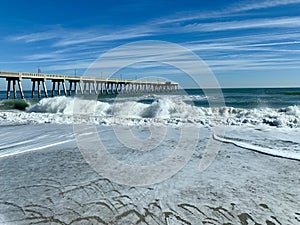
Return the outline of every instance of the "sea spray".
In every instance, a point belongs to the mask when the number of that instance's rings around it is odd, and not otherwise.
[[[179,125],[185,123],[190,123],[208,126],[229,125],[242,126],[263,124],[267,126],[284,127],[300,127],[300,107],[295,105],[283,108],[254,108],[250,109],[230,107],[202,107],[196,106],[190,103],[186,103],[187,97],[182,98],[179,96],[157,96],[143,96],[129,100],[120,98],[98,101],[89,99],[69,97],[63,96],[43,99],[36,103],[32,102],[22,101],[17,105],[22,106],[22,110],[14,112],[0,111],[0,124],[41,123],[57,123],[68,124],[76,122],[84,122],[99,124],[145,124],[158,123]],[[16,109],[16,105],[12,100],[5,104]],[[3,100],[1,106],[5,105]],[[26,112],[22,112],[25,108]],[[76,120],[72,119],[76,116]]]

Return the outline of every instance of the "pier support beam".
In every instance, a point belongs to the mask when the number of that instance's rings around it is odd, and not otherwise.
[[[38,89],[38,98],[41,98],[41,91],[40,84],[40,80],[37,81]]]
[[[52,97],[56,96],[55,95],[55,91],[56,85],[57,82],[57,95],[60,96],[61,94],[61,89],[60,84],[62,84],[64,93],[66,96],[67,94],[65,83],[65,79],[52,79]]]
[[[16,84],[16,80],[13,80],[13,85],[14,99],[18,98],[17,97]]]
[[[108,95],[109,83],[105,83],[105,89],[106,95]]]
[[[24,99],[24,95],[21,83],[20,78],[18,81],[18,85],[20,93],[22,99]]]
[[[100,84],[100,94],[103,95],[103,83],[102,82],[98,83]]]
[[[77,95],[78,93],[77,86],[78,82],[80,85],[80,81],[78,80],[68,80],[69,82],[69,88],[68,95],[71,96],[72,96],[73,93],[72,92],[74,89],[74,95]],[[74,87],[73,89],[73,85],[74,83]]]
[[[7,96],[6,96],[8,100],[10,98],[11,86],[12,84],[13,88],[13,93],[14,99],[17,99],[17,86],[16,84],[18,81],[18,85],[20,93],[21,98],[24,99],[24,94],[22,88],[21,81],[20,83],[21,78],[6,78],[7,84]]]
[[[36,83],[37,83],[38,98],[41,98],[42,97],[41,90],[41,81],[42,83],[45,95],[45,97],[48,97],[47,88],[46,89],[45,79],[41,78],[37,78],[39,79],[31,79],[32,85],[32,91],[31,95],[33,99],[35,97],[35,93]]]
[[[96,82],[96,87],[97,93],[102,94],[102,83],[100,82]]]
[[[67,92],[65,82],[63,79],[62,84],[65,97],[66,95],[67,97]]]
[[[52,79],[52,97],[54,97],[55,93],[55,87],[56,81],[53,81]]]
[[[10,79],[6,81],[8,82],[7,85],[7,99],[11,98],[10,97],[10,92],[11,80]]]
[[[48,93],[46,85],[45,80],[42,81],[44,91],[45,97],[48,98]]]
[[[34,91],[35,93],[35,80],[32,80],[32,94],[31,95],[33,99],[35,95]]]
[[[74,82],[74,95],[77,95],[77,83],[79,82]]]
[[[73,85],[74,83],[74,95],[77,95],[78,93],[78,88],[77,90],[78,86],[77,86],[79,83],[80,90],[82,95],[82,91],[81,88],[82,90],[81,84],[79,80],[69,80],[70,85],[69,89],[69,93],[70,97],[72,95]]]
[[[117,83],[115,83],[115,94],[119,94],[119,89],[118,91],[119,86],[118,88],[119,84]]]
[[[93,82],[94,91],[96,95],[98,94],[97,87],[98,86],[96,82]]]
[[[57,88],[58,96],[60,96],[60,81],[57,81]]]
[[[82,82],[79,82],[79,84],[81,95],[83,95],[84,94],[82,84]]]
[[[72,90],[73,82],[71,81],[69,81],[69,90],[68,95],[71,96],[72,94]],[[76,87],[76,84],[75,85]]]
[[[83,94],[87,93],[86,92],[86,88],[87,84],[88,83],[84,82],[84,85]]]
[[[88,82],[89,94],[90,96],[91,94],[91,82]]]

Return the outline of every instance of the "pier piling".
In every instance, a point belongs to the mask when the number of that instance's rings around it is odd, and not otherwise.
[[[10,97],[10,90],[11,80],[7,80],[8,84],[7,82],[7,99],[11,98]]]
[[[46,84],[44,79],[42,82],[44,91],[45,97],[48,98],[48,94]]]
[[[13,82],[13,86],[14,98],[15,100],[17,97],[16,85],[16,81],[14,78]]]
[[[35,93],[35,80],[32,80],[32,95],[31,95],[33,99],[35,95],[34,91]]]
[[[24,95],[21,83],[19,79],[18,80],[18,85],[21,97],[21,99],[24,99]]]
[[[93,84],[95,94],[97,95],[98,94],[97,89],[97,85],[95,81]]]
[[[65,97],[66,95],[67,97],[67,92],[65,82],[63,79],[62,84]]]
[[[37,83],[38,87],[38,98],[41,98],[41,94],[40,81],[38,79]]]
[[[57,85],[58,87],[57,88],[58,96],[60,96],[60,81],[57,81]]]
[[[69,83],[69,91],[68,95],[71,96],[72,94],[72,90],[73,82],[71,80]],[[75,86],[76,86],[76,85],[75,84]]]
[[[55,92],[55,88],[56,82],[54,81],[52,81],[52,97],[54,97]]]

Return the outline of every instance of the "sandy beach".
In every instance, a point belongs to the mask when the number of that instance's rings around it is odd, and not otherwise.
[[[208,128],[200,127],[201,137],[197,144],[197,148],[188,164],[178,173],[161,183],[140,187],[132,187],[115,183],[95,172],[84,159],[77,146],[73,133],[72,126],[66,125],[44,124],[46,125],[2,126],[1,130],[0,183],[0,223],[7,225],[44,224],[172,224],[276,224],[300,224],[299,198],[299,188],[300,182],[297,177],[300,171],[299,161],[285,159],[267,155],[244,149],[228,143],[222,144],[217,156],[209,168],[203,172],[199,172],[199,162],[211,133]],[[102,134],[104,143],[111,141],[113,131],[110,126],[97,126],[98,131]],[[142,135],[145,129],[139,126],[132,128],[137,134]],[[237,128],[233,129],[227,128],[228,136],[238,133]],[[165,140],[171,140],[173,135],[169,135]],[[118,145],[113,143],[115,150]],[[171,146],[164,146],[165,150]]]

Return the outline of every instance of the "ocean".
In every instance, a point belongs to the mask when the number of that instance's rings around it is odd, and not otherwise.
[[[218,90],[211,89],[203,91],[198,89],[189,89],[166,93],[148,93],[131,95],[63,96],[31,100],[31,91],[25,91],[26,100],[6,100],[6,91],[0,92],[0,191],[0,225],[55,224],[167,224],[216,224],[264,224],[268,225],[289,224],[300,224],[300,200],[298,175],[300,171],[300,88],[243,88],[243,89],[222,89],[223,98],[217,95]]]
[[[205,92],[199,89],[188,89],[170,93],[130,95],[92,95],[77,101],[78,104],[83,104],[87,109],[96,102],[96,109],[90,112],[99,123],[121,120],[127,118],[131,123],[134,118],[137,122],[139,120],[150,121],[152,119],[162,119],[162,123],[184,122],[188,121],[196,124],[217,125],[221,123],[225,125],[237,125],[246,124],[253,125],[264,124],[277,127],[299,127],[300,88],[244,88],[242,89],[222,89],[223,98],[215,97],[216,90],[210,89]],[[25,95],[26,101],[20,100],[1,100],[0,105],[1,115],[13,115],[18,112],[21,118],[12,118],[10,121],[10,116],[0,118],[0,123],[8,124],[47,123],[45,122],[64,123],[70,124],[75,121],[70,121],[70,115],[75,114],[74,109],[74,97],[58,97],[39,100],[37,99],[31,99],[31,91],[25,91]],[[0,99],[5,99],[7,93],[3,91],[0,94]],[[46,113],[47,116],[41,116],[45,114],[32,114],[32,112],[37,113]],[[66,117],[66,121],[62,121],[62,117]],[[57,117],[61,122],[56,121]],[[49,117],[52,121],[48,121]]]
[[[300,88],[226,88],[221,90],[227,107],[244,108],[263,108],[261,107],[279,108],[297,105],[300,105]],[[208,106],[207,101],[205,97],[205,93],[200,89],[185,89],[177,92],[167,93],[161,93],[160,95],[188,95],[195,106],[201,106],[206,107]],[[113,99],[117,96],[115,95],[107,95],[99,95],[98,100]],[[0,100],[6,100],[6,91],[0,91]],[[31,99],[31,91],[24,91],[25,98],[29,100]],[[208,89],[207,92],[213,94],[215,91],[215,89]],[[37,99],[38,94],[35,90],[35,101],[39,101]],[[125,97],[125,98],[129,95],[127,94],[123,95],[118,95],[121,97]],[[47,95],[51,96],[50,90]],[[17,93],[19,100],[20,98],[19,93]],[[57,97],[57,93],[55,90],[55,94]],[[142,95],[147,97],[147,94]],[[159,96],[157,93],[155,95]]]

